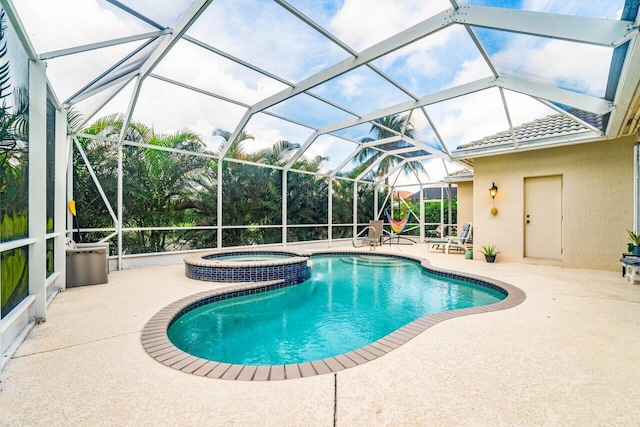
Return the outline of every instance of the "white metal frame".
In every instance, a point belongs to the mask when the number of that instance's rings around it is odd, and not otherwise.
[[[25,318],[45,319],[49,289],[64,289],[64,237],[70,225],[65,192],[72,189],[71,154],[74,142],[88,168],[114,222],[112,233],[117,239],[117,265],[121,269],[123,259],[122,234],[135,229],[123,228],[123,147],[127,145],[158,149],[165,149],[125,140],[126,131],[132,120],[142,86],[149,77],[246,108],[245,113],[233,130],[229,143],[219,155],[187,152],[183,150],[166,149],[178,153],[216,158],[218,162],[218,182],[222,184],[223,162],[238,162],[282,170],[282,224],[264,227],[282,227],[282,242],[287,245],[287,229],[308,225],[287,223],[287,178],[290,173],[306,173],[328,179],[328,223],[312,225],[328,228],[328,242],[332,244],[334,227],[351,226],[357,235],[358,185],[374,186],[374,209],[379,216],[378,190],[384,181],[412,163],[440,159],[443,163],[469,160],[450,152],[437,126],[426,111],[426,106],[493,88],[498,89],[513,142],[510,150],[523,149],[516,140],[505,91],[521,93],[547,105],[588,127],[603,139],[618,135],[625,126],[625,114],[640,81],[639,21],[629,22],[472,5],[461,5],[455,0],[450,0],[451,7],[366,49],[358,52],[284,0],[273,0],[282,8],[347,53],[347,58],[295,83],[185,34],[213,0],[193,0],[172,28],[167,28],[117,0],[106,0],[124,12],[154,27],[154,31],[37,54],[30,41],[11,0],[0,0],[30,59],[30,145],[29,238],[0,244],[0,252],[29,246],[30,296],[0,323],[0,348],[14,348],[13,341],[21,339],[29,327]],[[626,53],[613,99],[603,99],[516,77],[499,73],[475,32],[476,27],[493,29],[615,49],[626,45]],[[463,26],[490,70],[491,76],[422,96],[417,96],[373,64],[375,60],[454,25]],[[46,234],[45,185],[43,171],[46,167],[45,127],[47,83],[44,60],[132,42],[142,41],[140,46],[61,105],[51,90],[57,108],[56,157],[55,229],[53,233]],[[283,90],[251,105],[153,73],[156,66],[181,39],[288,86]],[[75,136],[66,139],[66,108],[93,95],[112,89],[107,98],[86,117],[85,124],[126,87],[133,86],[122,130],[118,138],[104,139],[118,145],[118,207],[113,211]],[[441,147],[435,149],[421,141],[407,137],[404,130],[393,137],[358,146],[335,170],[324,174],[294,170],[293,165],[319,137],[362,124],[381,126],[374,121],[391,114],[406,113],[409,118],[415,112],[424,115]],[[285,166],[272,166],[226,158],[227,152],[255,114],[265,114],[311,129],[312,133]],[[365,114],[359,114],[315,93],[311,89],[364,65],[407,96],[409,100]],[[317,128],[266,110],[299,94],[305,94],[350,115],[349,119]],[[332,214],[334,178],[353,182],[353,223],[333,225]],[[340,177],[339,173],[367,146],[382,152],[373,164],[354,179]],[[419,150],[427,152],[425,156],[402,159],[384,175],[371,182],[362,181],[384,158]],[[607,129],[600,130],[554,105],[561,104],[597,114],[610,114]],[[139,67],[125,74],[108,78],[120,65],[145,48],[154,50]],[[222,185],[218,185],[217,224],[193,229],[217,229],[217,247],[222,247],[222,230],[244,226],[223,226]],[[46,239],[55,239],[55,274],[46,279]],[[580,138],[545,141],[538,146],[566,145],[585,141]],[[410,144],[408,148],[383,151],[379,145],[401,141]],[[426,183],[416,176],[421,192],[420,229],[424,235],[424,213],[422,190]],[[474,156],[494,154],[507,149],[502,147],[474,153]],[[637,182],[636,178],[635,225],[639,229]],[[104,76],[106,83],[94,87]],[[147,229],[172,229],[172,227],[151,227]],[[12,346],[5,345],[10,334]],[[636,148],[636,177],[638,153]]]

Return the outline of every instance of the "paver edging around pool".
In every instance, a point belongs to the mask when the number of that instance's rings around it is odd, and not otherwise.
[[[441,322],[452,318],[507,309],[522,303],[526,297],[525,293],[519,288],[504,282],[484,277],[451,271],[434,267],[426,260],[417,257],[369,253],[374,256],[389,256],[417,261],[430,273],[469,282],[496,290],[506,295],[505,299],[490,305],[440,312],[426,316],[409,323],[380,339],[363,347],[344,354],[320,360],[296,364],[263,366],[230,364],[212,361],[194,356],[179,349],[169,340],[167,332],[173,321],[185,313],[205,304],[220,300],[259,293],[295,285],[281,280],[266,282],[245,283],[214,291],[208,290],[181,299],[162,309],[148,321],[141,333],[141,341],[144,348],[150,356],[166,366],[191,374],[211,378],[252,381],[281,380],[308,377],[335,372],[363,364],[382,356],[412,339],[429,328]],[[363,255],[363,252],[350,252],[332,251],[333,254],[352,254]],[[320,256],[330,252],[317,252]]]

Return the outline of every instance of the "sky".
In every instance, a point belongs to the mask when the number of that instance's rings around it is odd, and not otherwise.
[[[162,133],[172,133],[187,127],[201,134],[213,150],[219,142],[211,134],[217,128],[233,131],[248,106],[279,92],[350,56],[347,52],[270,0],[215,0],[186,34],[281,78],[273,79],[181,39],[152,73],[237,101],[232,103],[175,86],[155,77],[146,78],[133,117]],[[302,145],[313,132],[312,127],[320,127],[354,117],[316,99],[322,97],[359,116],[412,99],[367,67],[360,67],[311,89],[315,97],[302,94],[269,108],[267,112],[291,118],[304,125],[293,124],[263,113],[252,117],[246,128],[255,138],[248,151],[266,148],[282,138]],[[611,57],[611,49],[479,28],[473,30],[499,72],[596,96],[603,96]],[[457,24],[373,61],[373,65],[418,97],[493,75],[465,28]],[[13,0],[38,54],[152,31],[156,28],[101,0]],[[452,6],[447,0],[290,0],[290,4],[319,24],[357,53]],[[499,90],[490,89],[425,107],[427,112],[450,151],[462,144],[509,128]],[[64,101],[144,42],[140,41],[47,60],[47,74],[59,99]],[[475,4],[619,20],[624,0],[471,0]],[[171,26],[189,5],[189,0],[120,0],[163,26]],[[549,107],[527,96],[504,91],[513,126],[554,113]],[[324,170],[331,170],[353,151],[355,143],[335,136],[325,136],[312,145],[305,156],[329,156]],[[76,105],[86,115],[118,88],[119,92],[96,117],[127,110],[134,85],[118,87]],[[440,145],[424,114],[418,111],[411,117],[420,140],[432,146]],[[355,141],[367,135],[370,126],[360,126],[335,133]],[[440,179],[445,171],[440,161],[429,161],[430,179]]]

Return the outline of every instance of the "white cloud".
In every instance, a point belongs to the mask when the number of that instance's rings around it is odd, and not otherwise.
[[[93,0],[78,1],[74,0],[23,0],[14,2],[16,7],[32,42],[38,53],[76,46],[147,32],[156,29],[123,12],[118,14]]]
[[[483,78],[487,77],[492,75],[491,71],[485,60],[481,55],[472,60],[465,61],[457,72],[452,82],[452,86],[456,86],[474,81]]]
[[[330,158],[322,165],[321,171],[325,172],[332,171],[350,154],[356,149],[356,144],[330,135],[325,135],[318,138],[309,148],[304,155],[307,158],[311,159],[318,155]],[[350,169],[348,164],[342,171]]]
[[[315,69],[321,69],[348,56],[344,51],[277,5],[271,2],[264,2],[258,5],[253,0],[220,0],[212,3],[190,30],[188,34],[290,81],[294,82],[306,77]]]
[[[529,79],[540,82],[553,84],[573,90],[598,96],[602,96],[605,88],[612,54],[612,50],[607,48],[583,44],[573,43],[557,40],[542,40],[527,36],[514,36],[510,44],[502,51],[492,56],[492,60],[499,72]]]
[[[405,0],[401,2],[390,0],[378,0],[374,2],[367,0],[345,0],[341,8],[330,22],[330,27],[340,39],[356,50],[360,51],[377,43],[429,17],[450,7],[450,3],[446,1]]]
[[[580,0],[566,0],[562,1],[550,0],[524,0],[522,8],[526,10],[563,14],[596,17],[607,19],[620,19],[622,9],[615,4],[624,2],[616,2],[608,0],[592,0],[588,1]]]
[[[477,140],[496,133],[509,130],[509,126],[504,108],[498,89],[489,89],[429,106],[428,111],[445,143],[450,150],[454,150],[461,144]],[[556,112],[552,109],[528,96],[504,90],[505,96],[512,124],[514,127]]]
[[[364,89],[362,85],[364,82],[363,76],[358,74],[353,74],[345,77],[340,80],[339,83],[342,93],[341,93],[345,98],[350,99],[356,96],[361,95]]]

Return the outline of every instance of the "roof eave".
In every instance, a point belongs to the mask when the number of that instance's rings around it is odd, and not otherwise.
[[[548,138],[544,138],[528,141],[519,141],[517,149],[512,143],[489,146],[485,146],[460,150],[454,150],[451,157],[455,160],[460,160],[504,154],[549,148],[553,148],[599,141],[606,140],[606,137],[600,136],[591,131],[568,134]]]

